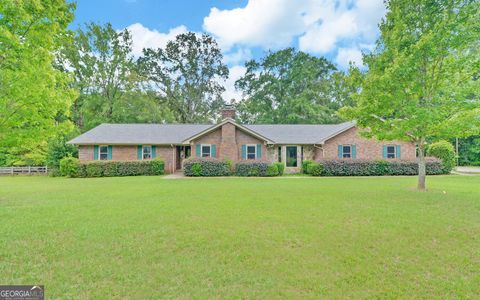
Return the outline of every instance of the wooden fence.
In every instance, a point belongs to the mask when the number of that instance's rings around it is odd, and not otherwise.
[[[5,175],[30,174],[47,174],[48,172],[48,167],[46,166],[23,166],[21,167],[0,167],[0,175]]]

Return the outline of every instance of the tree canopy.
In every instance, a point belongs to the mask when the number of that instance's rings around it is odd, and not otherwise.
[[[64,127],[69,125],[67,117],[71,103],[76,95],[75,91],[69,87],[69,76],[53,67],[54,54],[67,37],[67,26],[72,21],[74,5],[63,0],[54,0],[50,1],[0,1],[0,147],[11,153],[16,153],[16,158],[10,163],[22,163],[26,158],[23,154],[28,153],[35,158],[36,150],[40,151],[46,140]]]
[[[238,106],[242,121],[249,123],[285,123],[289,124],[302,123],[336,123],[340,120],[335,113],[347,98],[344,86],[344,76],[342,72],[337,71],[334,65],[323,57],[318,58],[303,52],[299,52],[292,48],[289,48],[275,52],[271,52],[258,61],[252,60],[246,63],[246,74],[236,81],[236,88],[243,92],[243,97]]]
[[[387,140],[400,139],[415,142],[418,148],[419,164],[419,189],[425,190],[425,149],[428,138],[436,136],[472,134],[463,128],[478,128],[479,116],[479,79],[480,53],[478,49],[480,41],[479,28],[480,10],[478,1],[450,0],[413,1],[407,0],[391,0],[387,3],[387,12],[386,17],[380,26],[381,35],[377,43],[377,48],[372,54],[363,56],[368,70],[359,83],[360,87],[358,94],[354,95],[355,106],[343,109],[343,116],[357,120],[359,126],[369,128],[365,135]]]

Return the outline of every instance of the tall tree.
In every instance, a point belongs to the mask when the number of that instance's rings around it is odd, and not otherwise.
[[[246,63],[246,74],[235,82],[236,88],[242,91],[244,98],[238,106],[242,120],[247,123],[334,123],[340,121],[335,113],[343,103],[346,93],[343,86],[343,73],[337,71],[334,65],[324,58],[319,58],[302,52],[298,52],[292,48],[270,53],[259,61],[253,60]]]
[[[434,136],[440,136],[446,133],[456,137],[464,134],[467,122],[472,124],[480,122],[478,111],[480,105],[478,95],[480,81],[478,77],[480,64],[479,44],[480,40],[480,11],[479,2],[474,0],[424,0],[420,1],[400,0],[392,0],[387,3],[387,16],[380,26],[381,35],[374,53],[364,57],[364,62],[368,67],[368,71],[362,80],[360,92],[355,96],[356,107],[345,109],[342,113],[347,117],[357,120],[359,126],[369,129],[365,135],[383,139],[402,139],[416,143],[418,150],[419,174],[417,187],[421,190],[425,190],[425,150],[427,141]],[[478,127],[468,125],[469,129]]]
[[[69,76],[54,68],[54,52],[58,50],[67,35],[67,27],[73,18],[74,5],[63,0],[37,1],[18,1],[0,1],[0,149],[14,149],[20,156],[24,153],[23,149],[35,149],[62,128],[60,124],[66,120],[62,116],[66,115],[75,96],[75,92],[68,86]]]
[[[59,58],[59,65],[67,72],[72,72],[74,76],[74,85],[81,95],[76,100],[72,108],[72,114],[74,122],[82,131],[87,130],[103,122],[162,122],[162,111],[156,104],[154,99],[150,97],[140,89],[141,78],[138,76],[136,60],[132,53],[132,39],[128,30],[116,31],[110,23],[103,25],[92,23],[86,25],[86,29],[80,28],[75,32],[73,43],[65,45]]]
[[[194,33],[190,32],[176,36],[175,40],[168,42],[165,48],[153,49],[144,49],[143,55],[139,60],[142,74],[152,86],[152,91],[157,93],[158,99],[169,107],[174,115],[177,122],[185,123],[213,121],[223,104],[221,94],[226,89],[218,82],[228,77],[228,69],[222,62],[222,55],[216,41],[207,35],[198,36]]]

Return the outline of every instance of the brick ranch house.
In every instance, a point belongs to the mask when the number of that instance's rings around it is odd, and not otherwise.
[[[333,125],[250,125],[240,124],[235,121],[235,109],[227,105],[222,111],[222,121],[214,125],[186,124],[102,124],[68,142],[79,146],[79,161],[107,160],[126,161],[160,158],[165,161],[165,172],[171,173],[182,169],[182,162],[189,157],[214,157],[221,160],[228,159],[235,163],[244,160],[259,160],[271,162],[284,162],[288,173],[300,172],[302,160],[339,159],[391,159],[414,160],[416,156],[416,149],[413,143],[398,141],[385,142],[361,137],[355,123],[349,122]]]

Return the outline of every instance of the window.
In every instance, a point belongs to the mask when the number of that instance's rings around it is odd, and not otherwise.
[[[387,146],[387,158],[396,158],[397,154],[396,156],[396,147],[392,145],[388,145],[390,146]]]
[[[282,148],[280,147],[278,147],[278,162],[282,162]]]
[[[143,160],[147,160],[152,158],[152,147],[150,146],[143,146],[143,150],[142,155]]]
[[[289,167],[296,167],[298,166],[297,161],[297,147],[295,146],[287,146],[286,149],[286,166]]]
[[[201,157],[211,157],[211,145],[201,145]]]
[[[256,145],[248,145],[246,146],[247,154],[247,160],[255,160],[256,158]]]
[[[99,160],[108,160],[108,146],[99,146]]]
[[[352,153],[351,149],[352,149],[351,145],[343,145],[342,154],[344,159],[345,158],[350,158],[352,157]]]

